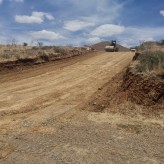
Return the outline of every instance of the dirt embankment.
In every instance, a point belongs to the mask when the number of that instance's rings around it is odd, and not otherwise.
[[[37,65],[42,64],[53,61],[69,58],[76,56],[83,55],[89,53],[94,52],[94,49],[89,47],[81,47],[77,48],[73,47],[50,47],[46,46],[48,47],[37,48],[39,47],[32,47],[32,49],[26,49],[25,52],[21,53],[23,52],[19,50],[12,51],[11,49],[10,52],[10,57],[9,54],[5,54],[1,55],[6,57],[6,59],[4,60],[0,60],[0,72],[3,72],[15,69],[19,69],[24,67]],[[19,53],[19,57],[18,55]],[[22,55],[23,54],[25,55]]]
[[[138,56],[138,54],[134,56],[132,64],[125,68],[122,72],[118,74],[97,91],[94,98],[93,97],[89,103],[89,110],[91,111],[98,112],[102,112],[106,111],[114,113],[120,113],[129,115],[133,116],[139,114],[148,116],[153,115],[159,116],[159,114],[164,112],[164,81],[162,77],[152,76],[147,75],[140,73],[135,72],[134,69],[134,65],[133,65]]]
[[[132,72],[130,68],[128,68],[123,78],[123,82],[122,87],[124,92],[126,92],[126,99],[131,101],[135,103],[147,106],[150,106],[158,104],[163,104],[164,102],[164,80],[153,77],[145,76],[141,74],[137,74],[133,72]]]
[[[128,100],[129,100],[135,103],[147,106],[151,106],[160,104],[164,105],[164,80],[162,75],[161,74],[159,78],[154,72],[154,76],[151,74],[139,73],[134,69],[135,67],[133,63],[129,66],[123,78],[123,82],[121,87],[122,87],[124,92],[126,92],[127,101]],[[138,59],[142,53],[136,53],[133,59],[133,62],[138,62]]]

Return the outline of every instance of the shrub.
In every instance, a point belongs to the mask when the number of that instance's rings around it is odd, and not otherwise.
[[[156,52],[150,51],[146,51],[148,52],[145,52],[138,57],[139,62],[137,66],[137,68],[136,66],[138,72],[149,72],[155,70],[163,70],[164,68],[164,52],[160,51],[154,51]]]
[[[12,56],[12,54],[10,53],[2,53],[4,54],[0,54],[0,57],[6,59],[10,59]]]
[[[64,55],[66,53],[65,49],[64,49],[60,47],[57,46],[53,47],[53,48],[56,53],[59,53]]]
[[[24,47],[28,46],[28,43],[25,43],[24,41],[23,45]]]
[[[40,47],[41,47],[45,44],[43,42],[39,42],[36,44]]]

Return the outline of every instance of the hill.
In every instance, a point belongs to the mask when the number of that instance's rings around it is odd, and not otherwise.
[[[104,51],[104,49],[106,45],[110,45],[111,42],[107,41],[105,41],[92,45],[93,48],[99,51]],[[117,47],[119,47],[119,51],[122,52],[128,52],[129,50],[129,49],[118,44],[117,43]]]

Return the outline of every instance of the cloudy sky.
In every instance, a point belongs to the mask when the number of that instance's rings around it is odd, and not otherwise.
[[[30,44],[34,44],[38,41],[41,41],[48,45],[50,44],[57,45],[75,45],[77,46],[87,44],[94,44],[94,43],[106,40],[117,39],[119,43],[129,47],[137,44],[141,41],[148,40],[159,40],[164,39],[164,0],[0,0],[0,44],[4,44],[10,42],[10,40],[14,38],[20,44],[27,41]]]

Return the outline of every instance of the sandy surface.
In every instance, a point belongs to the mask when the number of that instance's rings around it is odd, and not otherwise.
[[[164,163],[164,147],[163,143],[164,131],[163,126],[157,125],[144,125],[127,123],[127,118],[121,120],[126,120],[124,125],[120,120],[120,116],[112,116],[108,113],[103,114],[99,114],[92,112],[80,110],[81,105],[87,102],[94,94],[97,90],[129,64],[133,56],[130,52],[120,53],[100,53],[74,58],[64,62],[51,63],[19,72],[13,72],[1,75],[0,82],[0,163],[40,163],[116,163]],[[115,117],[117,121],[111,121],[111,119],[115,120]],[[131,122],[136,123],[136,120]]]

